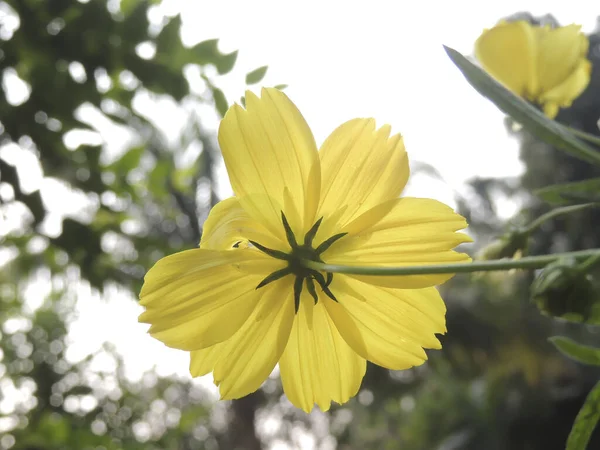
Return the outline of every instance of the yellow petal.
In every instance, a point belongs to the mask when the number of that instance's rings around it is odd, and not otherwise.
[[[194,350],[204,348],[226,340],[241,327],[268,289],[268,285],[260,290],[255,290],[258,283],[269,274],[284,267],[285,263],[270,257],[254,249],[239,249],[231,251],[218,251],[202,249],[195,249],[174,254],[159,260],[146,275],[140,296],[140,304],[147,309],[139,317],[140,322],[152,324],[148,332],[168,346],[185,350]]]
[[[423,348],[431,348],[440,349],[441,345],[434,333],[445,333],[445,306],[437,290],[433,288],[407,290],[383,288],[375,286],[338,274],[334,278],[331,287],[340,303],[329,300],[324,303],[336,326],[348,344],[359,354],[371,362],[393,370],[401,370],[422,364],[427,358]]]
[[[262,298],[259,305],[240,329],[228,340],[209,348],[191,352],[190,373],[194,376],[202,376],[214,370],[214,381],[219,387],[222,399],[233,399],[242,397],[256,391],[273,370],[287,343],[294,318],[294,311],[292,293],[292,277],[287,277],[266,286],[271,291]]]
[[[294,322],[289,340],[279,363],[281,379],[285,393],[291,403],[307,412],[311,411],[315,403],[324,411],[328,410],[331,402],[344,403],[357,393],[366,369],[366,361],[351,349],[341,336],[320,300],[315,306],[311,298],[303,292],[301,306]]]
[[[390,128],[387,124],[376,131],[374,119],[355,119],[341,125],[326,139],[320,151],[322,178],[321,201],[317,216],[324,217],[323,229],[318,236],[327,238],[327,222],[329,217],[337,215],[336,221],[338,227],[345,225],[377,204],[398,197],[407,182],[409,173],[408,160],[401,135],[390,136]],[[335,214],[342,209],[342,214]]]
[[[544,112],[548,117],[553,118],[557,115],[559,107],[569,107],[575,99],[581,95],[588,85],[590,81],[592,64],[586,59],[582,59],[576,68],[564,81],[548,91],[543,93],[539,98],[540,103],[544,104]]]
[[[323,254],[323,259],[326,263],[354,266],[403,266],[436,264],[470,261],[467,255],[451,251],[459,243],[470,242],[471,238],[464,234],[455,232],[468,227],[465,219],[453,211],[450,207],[432,199],[403,198],[395,201],[387,214],[373,225],[358,232],[354,232],[344,237]],[[384,276],[352,276],[368,283],[403,289],[423,288],[443,283],[453,275],[439,274],[437,275],[399,276],[390,277]]]
[[[475,54],[485,70],[509,89],[520,96],[528,96],[537,91],[535,71],[536,57],[536,46],[535,35],[531,25],[523,20],[516,22],[502,22],[491,29],[485,30],[475,43]]]
[[[213,371],[216,363],[224,354],[223,350],[227,348],[227,344],[233,337],[228,340],[203,349],[191,351],[190,354],[190,365],[189,370],[192,377],[198,377],[203,376]]]
[[[573,25],[552,29],[548,27],[539,27],[535,29],[536,33],[538,52],[538,75],[540,96],[562,84],[572,75],[581,62],[585,60],[588,48],[588,40],[580,31],[581,26]],[[573,100],[574,96],[570,92],[568,98]],[[582,89],[577,92],[578,96]]]
[[[278,89],[262,89],[261,99],[248,90],[246,94],[246,111],[240,105],[235,105],[229,109],[221,123],[219,130],[219,141],[233,190],[237,197],[242,198],[251,194],[263,194],[274,201],[273,208],[281,208],[284,204],[284,192],[287,187],[303,223],[290,223],[295,232],[300,233],[307,230],[312,224],[316,205],[312,205],[313,211],[306,210],[318,195],[319,184],[314,182],[318,173],[318,156],[314,138],[306,122],[294,104]]]
[[[226,250],[235,249],[234,245],[245,247],[249,239],[258,242],[267,247],[277,249],[286,249],[285,244],[260,223],[249,215],[246,208],[242,207],[239,199],[235,197],[231,197],[216,204],[211,210],[203,226],[200,248],[219,250]],[[246,202],[244,206],[249,206]],[[283,228],[280,224],[278,228]]]

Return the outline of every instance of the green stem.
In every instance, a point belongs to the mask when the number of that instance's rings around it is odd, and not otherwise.
[[[526,227],[524,231],[528,234],[534,231],[546,221],[554,218],[564,214],[567,214],[585,209],[594,206],[600,206],[600,204],[596,203],[588,203],[582,204],[569,206],[559,207],[552,210],[544,214],[533,221]]]
[[[586,250],[520,258],[521,259],[504,259],[488,261],[479,261],[468,263],[459,263],[413,266],[391,267],[350,266],[329,264],[306,260],[302,260],[305,268],[326,272],[361,275],[384,276],[417,275],[440,274],[468,273],[486,271],[501,271],[515,269],[539,269],[561,258],[572,258],[579,259],[600,256],[600,248]]]
[[[596,145],[600,146],[600,137],[594,135],[565,125],[562,125],[567,129],[574,135],[582,139],[592,143]]]

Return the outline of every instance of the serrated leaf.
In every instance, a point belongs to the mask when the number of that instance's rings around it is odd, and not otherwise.
[[[577,416],[568,438],[566,446],[566,450],[585,450],[593,432],[600,418],[600,383],[599,381],[589,393],[583,406]]]
[[[549,337],[549,341],[564,355],[576,361],[584,364],[600,366],[600,349],[593,347],[580,344],[570,338],[559,336]]]
[[[482,95],[490,100],[501,110],[509,115],[534,135],[549,144],[579,159],[600,166],[600,153],[578,139],[558,123],[549,119],[534,107],[507,89],[495,80],[483,70],[471,62],[459,52],[451,48],[444,46],[445,50],[452,61],[459,69],[471,85]]]
[[[545,201],[552,204],[567,204],[575,202],[595,202],[600,201],[600,177],[577,182],[549,186],[536,191],[535,194]]]
[[[246,74],[246,76],[245,80],[247,85],[259,83],[264,77],[265,76],[268,69],[268,66],[262,66]]]
[[[228,103],[224,94],[221,89],[217,88],[213,88],[213,96],[217,110],[221,116],[223,118],[228,109]]]

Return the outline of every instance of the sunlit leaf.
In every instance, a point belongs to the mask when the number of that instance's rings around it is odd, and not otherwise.
[[[566,450],[585,450],[593,432],[600,418],[600,383],[599,381],[588,395],[584,404],[577,416],[567,441]]]
[[[459,52],[449,47],[444,47],[451,60],[461,71],[469,83],[482,95],[490,100],[501,110],[509,115],[534,135],[551,145],[575,157],[596,165],[600,165],[600,153],[578,139],[559,124],[551,120],[531,105],[502,86],[483,70],[471,62]]]
[[[246,74],[246,79],[245,77],[246,84],[254,84],[258,83],[263,79],[266,74],[268,67],[269,66],[262,66]]]
[[[600,348],[596,348],[580,344],[570,338],[559,336],[555,336],[548,339],[561,353],[574,360],[581,363],[591,365],[600,365]]]

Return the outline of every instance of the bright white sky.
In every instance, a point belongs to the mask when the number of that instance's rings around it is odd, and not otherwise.
[[[157,12],[170,15],[183,11],[183,39],[190,44],[209,38],[220,38],[222,51],[240,50],[235,72],[216,79],[231,102],[243,95],[245,73],[263,65],[270,66],[262,85],[289,84],[286,92],[302,111],[319,143],[339,124],[354,117],[373,116],[379,124],[390,123],[395,131],[403,133],[410,159],[431,163],[448,184],[437,183],[425,178],[412,184],[409,192],[413,195],[434,197],[452,204],[453,190],[464,191],[462,184],[473,176],[517,176],[522,170],[518,157],[517,143],[507,137],[501,113],[472,89],[443,52],[442,43],[468,54],[483,28],[492,26],[502,17],[520,11],[529,11],[537,15],[551,13],[563,24],[580,23],[587,32],[595,27],[600,8],[585,0],[519,1],[458,1],[306,0],[297,2],[268,0],[240,1],[206,0],[166,0]],[[160,374],[187,374],[187,355],[166,348],[145,334],[146,327],[137,324],[138,306],[132,302],[123,302],[122,295],[111,295],[111,306],[98,299],[90,299],[88,294],[81,297],[80,319],[72,328],[72,357],[76,359],[99,347],[104,340],[112,340],[130,363],[130,373],[136,375],[158,363]],[[515,209],[507,202],[506,215]]]

